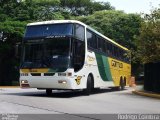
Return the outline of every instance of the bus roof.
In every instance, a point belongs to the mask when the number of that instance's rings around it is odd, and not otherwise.
[[[79,21],[75,20],[52,20],[48,21],[44,21],[40,22],[28,23],[27,26],[42,25],[51,24],[66,23],[77,23],[82,25],[89,29],[100,36],[106,39],[115,45],[116,45],[121,48],[125,50],[129,50],[125,47],[124,47],[111,39],[105,36],[94,29],[87,25]]]

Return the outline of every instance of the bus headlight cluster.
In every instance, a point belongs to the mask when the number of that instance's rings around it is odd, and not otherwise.
[[[65,80],[58,80],[58,83],[62,84],[66,84],[68,82]]]
[[[20,73],[20,76],[28,76],[28,73]]]
[[[72,73],[70,72],[66,73],[58,73],[58,76],[72,76]]]
[[[66,76],[66,73],[58,73],[58,76]]]
[[[28,81],[26,80],[21,80],[22,85],[23,84],[28,83]]]

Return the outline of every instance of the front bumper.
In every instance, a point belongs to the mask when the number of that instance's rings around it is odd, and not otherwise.
[[[56,77],[54,76],[50,77],[30,76],[22,76],[24,77],[20,77],[20,84],[23,89],[24,87],[22,86],[27,86],[26,84],[28,84],[28,86],[28,87],[33,88],[42,88],[46,89],[44,88],[57,89],[77,89],[76,85],[77,86],[75,79],[73,78],[75,77]],[[27,82],[28,83],[22,83],[23,80],[26,80]]]

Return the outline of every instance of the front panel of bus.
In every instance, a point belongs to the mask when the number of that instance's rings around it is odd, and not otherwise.
[[[21,87],[43,88],[62,89],[79,89],[83,87],[79,85],[78,87],[76,86],[80,83],[77,83],[75,73],[82,69],[85,59],[85,41],[84,43],[85,38],[84,27],[78,24],[68,23],[63,23],[59,24],[53,24],[37,25],[27,26],[27,27],[23,42],[23,48],[21,64],[20,75],[20,83]]]

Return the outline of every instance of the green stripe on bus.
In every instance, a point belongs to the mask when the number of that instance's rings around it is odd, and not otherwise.
[[[106,77],[107,75],[107,80],[110,81],[112,81],[112,77],[110,69],[108,57],[104,56],[102,56],[104,66]]]
[[[104,82],[105,81],[112,81],[111,72],[110,70],[108,58],[105,56],[95,53],[97,62],[98,68],[100,75]]]

